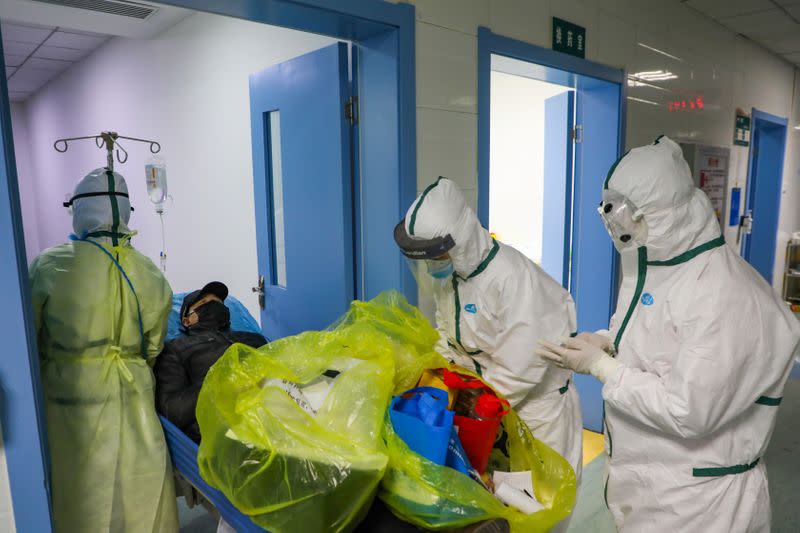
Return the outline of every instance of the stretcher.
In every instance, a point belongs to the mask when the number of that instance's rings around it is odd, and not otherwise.
[[[204,481],[199,472],[197,457],[199,447],[195,442],[164,417],[160,416],[161,421],[176,477],[176,492],[178,496],[184,496],[188,506],[202,505],[212,514],[220,516],[239,533],[265,533],[264,529],[254,524],[250,518],[236,509],[223,493],[213,488]]]

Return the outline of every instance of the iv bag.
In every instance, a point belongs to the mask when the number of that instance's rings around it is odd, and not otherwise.
[[[167,187],[166,167],[163,158],[155,156],[151,158],[149,162],[145,165],[146,180],[147,190],[150,201],[159,206],[166,200],[168,192]]]

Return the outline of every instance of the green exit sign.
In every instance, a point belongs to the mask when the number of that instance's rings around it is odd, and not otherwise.
[[[553,16],[552,39],[552,49],[578,57],[585,58],[586,40],[586,32],[585,28],[559,18]]]

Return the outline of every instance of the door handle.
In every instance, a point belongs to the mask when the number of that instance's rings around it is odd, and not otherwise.
[[[740,221],[737,234],[737,244],[739,244],[742,235],[748,235],[752,233],[752,231],[754,220],[752,214],[752,210],[748,210],[745,214],[740,217]]]
[[[259,306],[263,311],[265,308],[265,280],[263,275],[259,275],[258,284],[256,287],[252,287],[252,292],[258,295]]]

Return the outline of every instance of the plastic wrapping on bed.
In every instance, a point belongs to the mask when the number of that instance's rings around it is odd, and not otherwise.
[[[242,331],[262,334],[262,331],[257,321],[240,301],[234,297],[229,295],[224,302],[229,309],[231,317],[231,329],[235,331]],[[168,322],[168,331],[166,336],[166,340],[172,340],[184,334],[181,332],[180,315],[180,311],[184,297],[190,293],[181,293],[173,295],[172,309],[169,315]]]
[[[208,485],[200,475],[197,462],[198,445],[164,417],[160,416],[167,444],[174,467],[206,498],[213,504],[224,519],[230,525],[239,533],[262,533],[266,530],[253,523],[251,519],[236,509],[230,501],[219,491]]]

